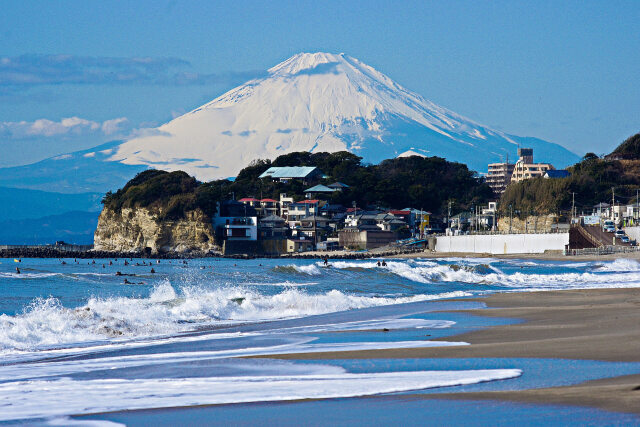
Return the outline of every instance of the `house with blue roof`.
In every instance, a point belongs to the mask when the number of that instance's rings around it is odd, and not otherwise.
[[[567,170],[548,170],[544,173],[543,177],[546,179],[550,179],[566,178],[570,176],[570,172]]]
[[[305,194],[313,195],[316,194],[330,194],[337,190],[321,184],[312,187],[305,190],[304,191]]]
[[[300,166],[302,167],[270,167],[258,177],[261,178],[269,178],[276,182],[288,182],[292,180],[301,180],[304,184],[321,178],[325,175],[316,167]]]

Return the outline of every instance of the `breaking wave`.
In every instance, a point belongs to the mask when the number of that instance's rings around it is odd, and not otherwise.
[[[378,266],[376,261],[355,262],[349,261],[337,261],[332,263],[333,268],[354,272],[370,270],[395,275],[421,284],[456,283],[472,284],[494,287],[503,287],[512,290],[536,290],[545,289],[552,290],[609,287],[640,287],[640,263],[634,260],[622,259],[607,263],[571,264],[563,267],[574,271],[561,272],[549,274],[529,273],[519,271],[506,273],[496,266],[492,260],[481,259],[475,260],[451,259],[454,263],[440,263],[429,260],[387,261],[387,266]],[[576,273],[576,269],[583,270]]]
[[[25,350],[53,347],[64,344],[165,335],[212,325],[292,318],[369,307],[465,296],[470,294],[461,291],[432,295],[420,295],[400,297],[386,297],[353,295],[336,290],[315,294],[306,292],[302,289],[285,288],[279,293],[268,295],[247,287],[231,287],[208,289],[192,286],[181,287],[178,293],[169,282],[164,282],[154,288],[148,298],[117,297],[104,299],[90,298],[85,306],[73,309],[64,307],[56,298],[37,298],[20,314],[14,316],[0,315],[0,350],[18,349]]]
[[[296,265],[292,264],[294,265],[277,266],[272,269],[274,272],[285,273],[296,273],[306,275],[320,275],[321,273],[320,269],[315,264],[305,265]]]

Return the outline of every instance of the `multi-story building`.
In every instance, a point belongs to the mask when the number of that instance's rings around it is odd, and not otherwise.
[[[533,163],[533,149],[529,148],[518,148],[518,161],[514,164],[508,162],[508,157],[506,162],[494,163],[488,165],[488,172],[486,176],[486,182],[492,189],[496,195],[502,194],[510,183],[514,182],[518,182],[526,179],[544,176],[546,172],[556,170],[550,163]]]
[[[518,148],[518,154],[519,158],[514,166],[511,178],[511,182],[518,182],[527,179],[543,176],[547,171],[556,169],[550,163],[533,163],[533,149],[529,148]]]
[[[507,186],[511,181],[512,174],[514,170],[514,164],[506,162],[502,163],[493,163],[488,165],[488,173],[486,176],[486,182],[492,189],[496,195],[502,194],[505,190]]]

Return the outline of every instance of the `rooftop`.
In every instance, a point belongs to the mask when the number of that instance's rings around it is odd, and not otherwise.
[[[336,189],[341,188],[349,188],[349,186],[348,185],[341,182],[335,182],[333,183],[328,185],[328,187]]]
[[[270,177],[273,178],[305,178],[318,169],[315,167],[271,167],[258,177],[260,178]]]
[[[320,184],[315,186],[314,186],[303,191],[306,193],[332,193],[337,190]]]
[[[545,176],[549,177],[550,178],[562,178],[569,177],[570,175],[569,171],[565,170],[549,170],[545,172]]]

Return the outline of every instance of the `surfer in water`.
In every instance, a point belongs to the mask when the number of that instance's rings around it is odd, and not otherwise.
[[[154,274],[155,273],[155,269],[153,268],[151,268],[150,273]]]
[[[382,263],[382,267],[386,267],[387,265],[386,261],[383,260]]]
[[[377,264],[377,266],[380,267],[381,265],[381,263],[378,259]]]
[[[16,268],[16,274],[21,274],[21,272],[19,268],[17,266]]]

